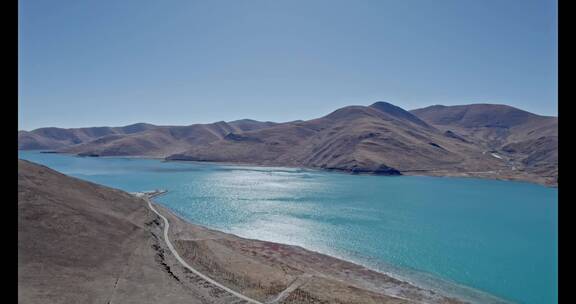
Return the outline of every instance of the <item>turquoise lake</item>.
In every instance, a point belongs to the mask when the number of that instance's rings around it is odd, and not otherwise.
[[[351,175],[303,169],[240,166],[127,158],[84,158],[66,155],[19,151],[19,157],[39,163],[72,176],[128,191],[167,189],[168,193],[155,200],[192,222],[245,237],[296,245],[358,263],[396,276],[426,287],[442,290],[480,303],[495,303],[506,301],[518,303],[558,303],[557,230],[558,190],[528,183],[462,178],[403,176],[396,177]]]

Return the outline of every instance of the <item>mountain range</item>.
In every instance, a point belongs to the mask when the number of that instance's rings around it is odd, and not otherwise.
[[[84,156],[132,156],[162,158],[169,160],[222,162],[272,166],[304,167],[358,173],[398,175],[468,176],[528,181],[554,186],[558,185],[558,118],[538,115],[509,106],[492,104],[476,104],[456,106],[434,106],[408,111],[389,103],[380,101],[368,106],[347,106],[317,119],[280,123],[255,121],[247,119],[228,122],[222,121],[210,124],[195,124],[187,126],[159,126],[142,123],[121,127],[102,127],[69,129],[47,128],[18,132],[18,149],[23,150],[47,150]]]

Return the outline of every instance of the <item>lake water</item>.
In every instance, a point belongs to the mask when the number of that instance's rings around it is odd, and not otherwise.
[[[162,188],[170,191],[156,200],[191,222],[245,237],[296,245],[359,263],[431,288],[439,289],[483,303],[499,302],[497,298],[519,303],[557,303],[557,189],[526,183],[461,178],[360,176],[301,169],[238,166],[121,158],[85,158],[63,155],[19,151],[19,157],[42,164],[69,175],[128,191],[141,191]]]

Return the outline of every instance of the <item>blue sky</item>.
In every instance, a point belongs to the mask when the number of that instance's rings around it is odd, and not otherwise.
[[[316,118],[345,105],[367,105],[382,99],[409,110],[435,104],[504,103],[543,115],[557,115],[557,1],[515,0],[428,0],[226,0],[121,0],[19,0],[19,129],[53,126],[63,127],[116,126],[139,122],[174,125],[184,125],[245,118],[279,121]]]

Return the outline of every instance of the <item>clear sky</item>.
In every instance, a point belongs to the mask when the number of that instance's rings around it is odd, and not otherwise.
[[[169,0],[19,0],[19,128],[28,130],[40,127],[120,126],[137,122],[177,125],[249,118],[260,120],[283,121],[316,118],[345,105],[367,105],[382,99],[409,110],[435,104],[504,103],[543,115],[557,115],[557,4],[555,0],[389,0]]]

